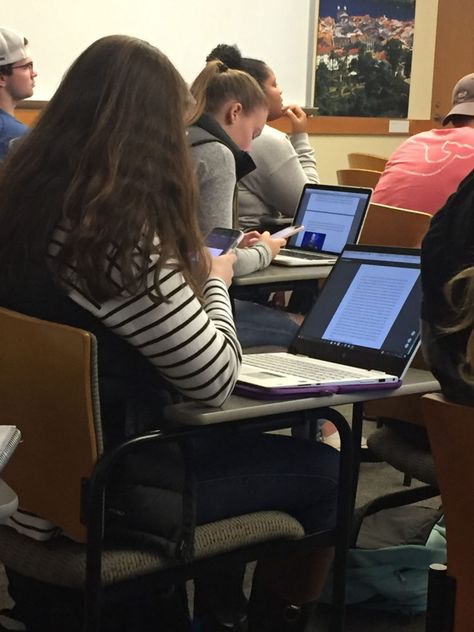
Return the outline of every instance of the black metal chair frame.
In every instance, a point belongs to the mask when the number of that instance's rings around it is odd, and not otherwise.
[[[343,632],[345,624],[345,592],[346,564],[350,533],[351,519],[354,503],[353,470],[353,440],[351,430],[345,419],[337,410],[329,409],[318,409],[318,415],[333,422],[341,436],[341,452],[337,509],[337,520],[335,528],[306,536],[297,540],[284,540],[265,542],[222,554],[215,558],[205,558],[200,560],[180,563],[158,571],[157,576],[165,582],[183,581],[193,577],[218,559],[237,559],[250,562],[258,557],[286,555],[292,552],[305,552],[320,546],[335,545],[333,592],[333,607],[330,626],[331,632]],[[85,511],[87,524],[86,561],[86,577],[84,591],[84,632],[100,632],[101,610],[103,595],[101,576],[105,510],[105,500],[107,485],[114,467],[123,456],[146,444],[180,441],[199,435],[235,430],[237,423],[239,432],[272,430],[289,426],[287,414],[273,417],[241,421],[233,423],[194,427],[186,426],[168,431],[161,430],[129,440],[103,454],[98,461],[92,476],[88,483]],[[307,413],[299,415],[299,422],[307,422]]]

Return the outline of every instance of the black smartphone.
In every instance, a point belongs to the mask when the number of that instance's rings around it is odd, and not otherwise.
[[[205,242],[213,257],[214,256],[218,256],[227,252],[238,245],[243,236],[243,232],[239,230],[235,229],[222,228],[218,227],[213,229],[206,238]]]

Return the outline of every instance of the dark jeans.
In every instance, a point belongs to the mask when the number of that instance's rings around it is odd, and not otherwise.
[[[264,345],[273,345],[285,347],[289,346],[295,337],[299,329],[299,325],[291,319],[287,312],[262,305],[250,301],[234,300],[235,312],[235,319],[238,337],[243,348],[248,347]]]
[[[195,467],[197,482],[197,525],[232,516],[264,510],[280,510],[290,514],[300,521],[308,533],[334,526],[337,495],[339,453],[328,445],[276,434],[238,435],[217,440],[195,442]]]

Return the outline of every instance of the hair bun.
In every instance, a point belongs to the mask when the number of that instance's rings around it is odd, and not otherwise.
[[[229,69],[229,67],[223,62],[219,60],[217,60],[217,64],[216,65],[219,72],[222,73],[227,72]]]
[[[225,64],[227,68],[242,70],[242,57],[239,48],[235,45],[220,44],[214,48],[206,58],[206,62],[217,60],[219,60]]]

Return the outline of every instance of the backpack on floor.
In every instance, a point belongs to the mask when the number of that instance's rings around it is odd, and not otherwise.
[[[347,571],[346,604],[406,614],[416,614],[426,610],[428,570],[431,563],[446,563],[446,533],[441,510],[417,504],[385,509],[364,517],[356,535],[356,545],[349,550]],[[329,603],[331,599],[332,579],[326,584],[321,601]],[[364,512],[364,507],[357,512]]]

